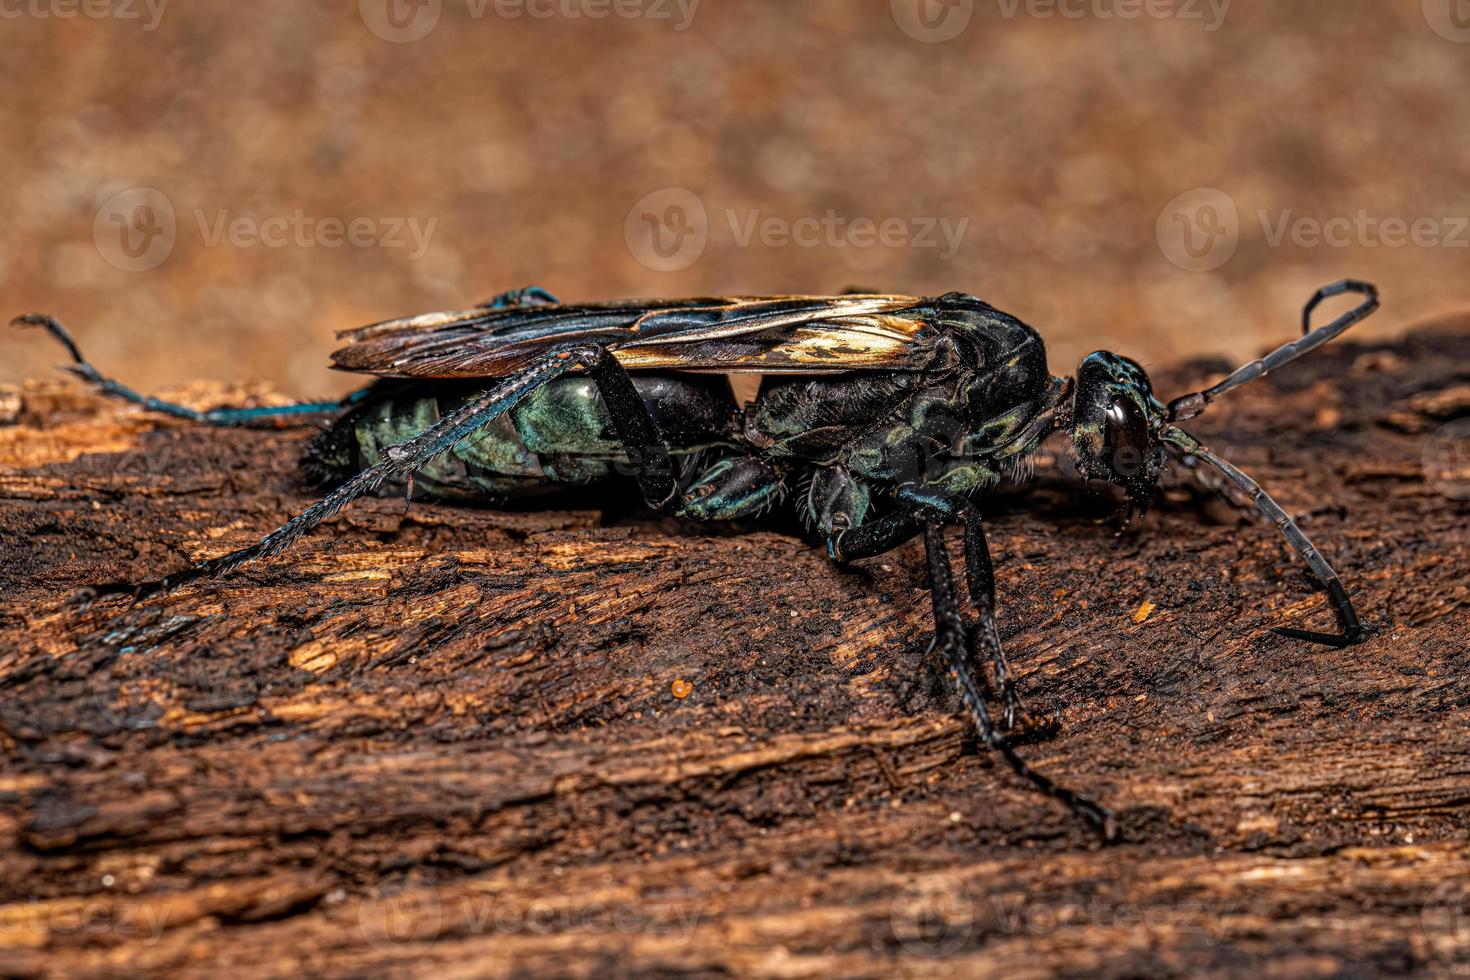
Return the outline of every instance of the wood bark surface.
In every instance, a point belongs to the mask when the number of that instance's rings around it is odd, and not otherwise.
[[[154,575],[249,542],[311,502],[294,465],[309,430],[211,429],[155,417],[61,381],[33,382],[0,397],[0,973],[39,976],[565,975],[915,976],[1358,975],[1470,972],[1470,653],[1470,323],[1440,323],[1384,345],[1337,344],[1225,399],[1190,428],[1269,487],[1336,565],[1377,637],[1351,650],[1322,649],[1271,635],[1273,624],[1331,628],[1330,610],[1273,530],[1176,472],[1152,512],[1119,533],[1116,496],[1083,489],[1047,464],[1035,484],[986,502],[1003,634],[1031,702],[1061,711],[1061,733],[1022,749],[1037,768],[1117,809],[1125,841],[1109,848],[977,747],[952,695],[926,686],[932,620],[920,542],[841,570],[791,528],[709,529],[616,508],[513,512],[365,500],[283,556],[161,599],[73,608],[66,597],[88,581]],[[1155,372],[1165,396],[1218,377],[1218,363]],[[199,386],[180,394],[200,408],[267,391]]]

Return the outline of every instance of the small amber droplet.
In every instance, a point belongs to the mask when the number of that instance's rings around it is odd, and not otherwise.
[[[1143,623],[1149,616],[1156,607],[1155,604],[1149,601],[1144,601],[1133,615],[1133,622],[1138,623]]]
[[[693,685],[684,679],[680,678],[673,681],[671,687],[671,691],[674,697],[681,700],[687,697],[693,691]]]

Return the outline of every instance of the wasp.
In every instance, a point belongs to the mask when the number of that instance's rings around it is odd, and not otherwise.
[[[538,286],[515,290],[470,309],[396,319],[345,332],[333,367],[378,378],[342,401],[202,411],[141,395],[95,370],[58,320],[37,314],[14,321],[47,329],[72,355],[68,369],[112,397],[207,424],[236,425],[295,415],[336,414],[306,449],[302,468],[326,493],[321,500],[252,545],[156,579],[95,585],[86,595],[153,595],[278,554],[365,493],[405,493],[433,499],[499,501],[630,476],[650,508],[698,522],[748,519],[784,502],[795,506],[839,564],[880,555],[918,536],[924,540],[934,619],[934,645],[984,746],[999,753],[1018,777],[1066,806],[1110,840],[1117,832],[1111,810],[1033,769],[1014,749],[1028,717],[997,630],[994,571],[985,535],[984,499],[1003,480],[1025,479],[1044,439],[1063,430],[1080,476],[1119,485],[1131,508],[1147,508],[1167,460],[1211,467],[1280,531],[1323,588],[1338,620],[1335,633],[1278,626],[1277,634],[1340,648],[1369,636],[1337,574],[1296,523],[1254,480],[1179,427],[1224,394],[1326,344],[1379,307],[1377,289],[1369,283],[1346,279],[1315,292],[1302,311],[1302,335],[1206,389],[1161,402],[1138,362],[1104,350],[1087,355],[1071,378],[1051,375],[1040,333],[972,295],[955,292],[932,298],[879,294],[678,299],[565,304]],[[1314,331],[1312,314],[1324,300],[1347,292],[1362,297],[1354,308]],[[944,531],[962,527],[967,607],[954,580]],[[737,405],[725,375],[761,375],[754,401]]]

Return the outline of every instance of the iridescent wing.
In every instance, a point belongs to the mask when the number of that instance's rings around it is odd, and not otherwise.
[[[703,298],[574,305],[540,305],[434,313],[389,321],[340,333],[350,344],[333,354],[334,368],[397,378],[503,377],[556,350],[588,344],[605,345],[627,369],[725,373],[812,374],[884,369],[918,369],[926,362],[925,349],[938,332],[923,299],[892,295]]]

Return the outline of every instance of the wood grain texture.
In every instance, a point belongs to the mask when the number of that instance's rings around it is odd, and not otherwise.
[[[63,598],[88,580],[149,575],[245,544],[310,502],[293,469],[305,431],[202,430],[103,402],[65,382],[31,383],[0,398],[0,748],[0,973],[27,975],[457,976],[711,974],[770,976],[1349,975],[1470,972],[1469,795],[1470,473],[1446,470],[1446,445],[1469,455],[1470,350],[1466,324],[1446,324],[1379,347],[1341,344],[1231,397],[1192,428],[1270,487],[1336,564],[1379,637],[1351,650],[1318,649],[1269,635],[1271,624],[1329,625],[1330,613],[1275,537],[1178,475],[1149,516],[1117,534],[1112,497],[1084,493],[1050,467],[1034,487],[989,505],[1004,634],[1031,700],[1061,709],[1062,733],[1024,750],[1033,763],[1119,809],[1126,842],[1108,849],[976,748],[951,699],[908,681],[926,676],[930,621],[919,543],[844,571],[785,528],[733,533],[598,507],[523,514],[367,500],[282,558],[161,600],[73,609]],[[1165,395],[1211,375],[1196,364],[1163,373]],[[183,394],[199,407],[257,391],[199,387]]]

